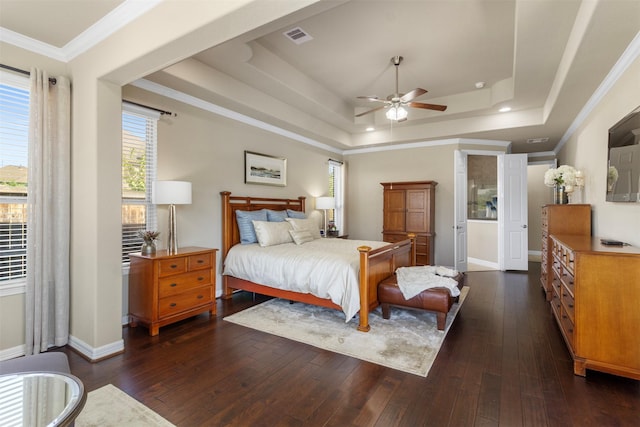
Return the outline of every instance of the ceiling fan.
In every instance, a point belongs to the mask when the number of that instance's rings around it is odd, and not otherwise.
[[[427,109],[439,111],[445,111],[448,106],[434,104],[430,104],[418,102],[412,100],[428,92],[421,88],[416,88],[405,94],[399,93],[398,86],[398,72],[399,66],[403,59],[403,56],[395,56],[391,58],[391,62],[395,67],[396,82],[395,89],[395,93],[389,96],[385,99],[381,99],[376,96],[359,96],[356,98],[367,100],[371,102],[380,102],[385,104],[381,106],[356,115],[354,117],[360,117],[379,110],[387,108],[386,117],[390,120],[401,122],[407,120],[407,111],[404,107]]]

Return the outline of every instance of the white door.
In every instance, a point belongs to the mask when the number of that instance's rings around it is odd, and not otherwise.
[[[499,199],[498,203],[499,237],[499,245],[498,249],[500,266],[501,270],[528,270],[528,227],[527,192],[527,154],[510,154],[498,156],[498,187]]]
[[[467,271],[467,153],[456,149],[454,164],[454,232],[454,255],[455,269],[462,272]]]

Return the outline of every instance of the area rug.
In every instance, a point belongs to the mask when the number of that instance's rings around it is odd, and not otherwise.
[[[468,293],[469,288],[465,286],[462,290],[458,303],[453,305],[448,315],[444,332],[437,330],[435,313],[391,307],[391,319],[383,320],[380,307],[373,311],[368,318],[371,328],[367,334],[356,330],[356,317],[346,324],[341,311],[299,303],[290,304],[287,300],[273,299],[224,318],[227,321],[338,353],[417,375],[426,377],[432,365],[449,329]]]
[[[75,421],[75,427],[95,427],[126,426],[147,427],[166,426],[168,427],[175,426],[147,407],[111,384],[109,384],[100,388],[88,393],[87,400],[85,405],[82,411]]]

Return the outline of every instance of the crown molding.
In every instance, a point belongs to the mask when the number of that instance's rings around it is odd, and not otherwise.
[[[245,115],[201,99],[150,81],[145,79],[140,79],[131,83],[132,86],[160,95],[227,118],[294,140],[337,154],[343,154],[343,150],[336,148],[299,134]]]
[[[609,72],[605,78],[578,114],[554,149],[554,155],[557,155],[565,144],[582,124],[627,69],[636,59],[640,57],[640,30],[632,41]]]
[[[23,35],[2,27],[0,27],[0,42],[4,42],[35,53],[63,62],[67,62],[66,58],[62,49],[55,47],[51,45]]]
[[[127,0],[121,4],[106,15],[93,25],[65,45],[62,49],[68,62],[88,50],[136,19],[161,3],[164,0],[149,0],[141,1]]]
[[[60,48],[23,35],[0,26],[0,42],[4,42],[35,53],[66,63],[90,49],[123,27],[147,12],[162,2],[164,0],[148,0],[142,1],[126,0],[94,24],[65,45],[64,47]]]

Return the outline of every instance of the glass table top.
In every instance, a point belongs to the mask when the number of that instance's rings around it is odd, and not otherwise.
[[[52,372],[25,372],[4,375],[0,375],[0,423],[3,427],[20,426],[38,427],[43,426],[65,426],[70,424],[77,416],[82,409],[86,400],[86,394],[82,382],[74,376],[69,374]]]

